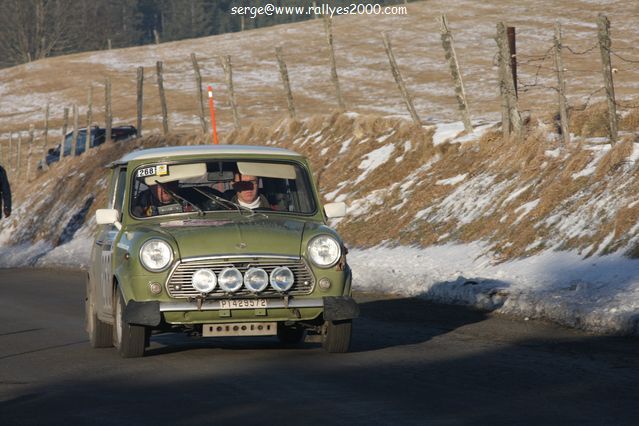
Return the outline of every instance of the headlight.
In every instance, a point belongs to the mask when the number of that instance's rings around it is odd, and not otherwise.
[[[250,291],[255,293],[263,291],[268,285],[269,281],[268,275],[264,269],[258,268],[250,268],[244,275],[244,284],[246,288]]]
[[[243,282],[243,278],[241,272],[236,268],[225,268],[219,273],[218,282],[221,289],[229,293],[238,291],[241,287]]]
[[[157,239],[150,239],[143,244],[140,250],[140,260],[143,266],[148,270],[152,272],[159,272],[167,268],[170,264],[172,260],[172,250],[169,244],[163,240]]]
[[[194,288],[198,291],[202,293],[208,293],[212,291],[215,287],[217,283],[217,279],[214,272],[209,269],[200,269],[195,272],[192,277],[192,284]]]
[[[328,235],[321,235],[311,239],[308,245],[308,254],[312,262],[317,266],[323,268],[328,268],[337,263],[341,255],[341,248],[338,242],[332,237]]]
[[[289,290],[293,286],[294,282],[294,276],[291,270],[287,267],[277,267],[271,272],[270,277],[270,283],[273,288],[279,292],[283,292]]]

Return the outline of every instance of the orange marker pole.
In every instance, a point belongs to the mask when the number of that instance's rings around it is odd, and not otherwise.
[[[213,137],[214,144],[219,144],[216,126],[215,113],[213,95],[212,87],[209,85],[207,89],[208,89],[209,108],[210,110],[212,127]]]

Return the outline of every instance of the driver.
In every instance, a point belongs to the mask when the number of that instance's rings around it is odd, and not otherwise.
[[[182,212],[182,208],[178,202],[160,185],[152,185],[146,190],[140,193],[137,199],[137,204],[133,209],[133,214],[137,216],[146,217],[155,216],[160,214],[164,214]],[[163,183],[163,186],[174,193],[178,190],[179,184],[179,180]]]
[[[234,182],[233,187],[236,192],[235,196],[230,200],[233,202],[243,207],[253,209],[270,209],[270,205],[266,197],[259,193],[259,181],[258,177],[236,173],[234,177]]]

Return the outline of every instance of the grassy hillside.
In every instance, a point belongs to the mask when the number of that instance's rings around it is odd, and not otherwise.
[[[631,134],[613,147],[595,139],[583,140],[568,147],[562,146],[544,123],[531,123],[523,141],[504,142],[498,130],[484,125],[483,136],[452,132],[453,137],[443,141],[442,135],[447,133],[445,126],[418,127],[404,120],[346,113],[312,117],[303,121],[283,120],[271,126],[254,125],[228,135],[227,143],[277,145],[298,151],[311,158],[325,201],[345,201],[349,207],[349,216],[334,223],[351,246],[401,245],[426,246],[450,241],[467,242],[483,240],[501,260],[535,253],[544,249],[576,249],[586,256],[622,250],[634,256],[639,238],[639,182],[637,178],[639,145]],[[69,240],[70,234],[84,227],[87,233],[94,229],[93,212],[105,204],[106,172],[105,165],[132,149],[164,145],[204,143],[202,136],[173,135],[169,137],[150,136],[133,141],[104,145],[81,157],[66,160],[31,183],[22,182],[15,185],[17,210],[11,220],[0,223],[0,242],[32,243],[42,239],[56,245]]]

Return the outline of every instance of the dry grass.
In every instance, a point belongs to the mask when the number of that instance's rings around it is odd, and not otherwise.
[[[417,126],[399,119],[332,113],[303,121],[281,120],[269,126],[251,125],[230,133],[226,141],[235,144],[273,144],[300,152],[309,157],[324,196],[335,191],[352,207],[364,208],[363,213],[347,216],[337,228],[351,246],[368,247],[382,243],[426,246],[450,241],[467,242],[481,240],[487,241],[500,260],[527,255],[546,248],[550,241],[563,248],[583,250],[585,255],[633,247],[634,227],[639,217],[639,180],[634,177],[639,171],[628,159],[635,147],[629,138],[617,144],[602,156],[594,173],[578,178],[574,177],[593,161],[594,151],[577,142],[565,147],[548,141],[544,124],[527,129],[524,140],[504,140],[499,131],[488,131],[479,140],[461,145],[448,143],[432,146],[434,128]],[[16,183],[16,205],[20,204],[34,186],[47,196],[35,203],[27,219],[24,233],[15,236],[17,241],[58,240],[71,215],[93,197],[88,217],[105,202],[105,165],[133,148],[169,145],[187,145],[208,142],[207,136],[199,134],[173,134],[165,138],[153,135],[135,141],[103,145],[87,154],[55,164],[49,172],[39,174],[32,183]],[[564,236],[558,241],[558,232],[550,217],[574,217],[586,217],[591,223],[600,223],[591,233]],[[355,184],[362,171],[361,164],[373,150],[393,145],[393,151],[388,161],[368,174],[366,178]],[[468,185],[467,192],[461,195],[458,204],[447,201],[461,185]],[[594,203],[607,197],[611,200],[637,200],[634,205],[617,205],[613,202]],[[438,184],[440,180],[466,175],[462,182],[454,185]],[[488,186],[472,187],[490,177]],[[29,225],[38,230],[36,235],[28,234]],[[473,214],[475,219],[462,221],[466,214]],[[75,207],[63,209],[55,207],[61,205]],[[429,208],[426,216],[417,214]],[[65,189],[57,195],[56,188]],[[490,196],[489,203],[481,200]],[[438,212],[449,211],[442,217]],[[68,170],[76,170],[70,177]]]
[[[608,175],[614,175],[615,172],[627,162],[628,157],[632,154],[634,146],[632,141],[626,140],[614,145],[604,156],[598,164],[594,176],[597,179],[601,179]]]
[[[635,132],[635,133],[639,132],[639,108],[637,108],[632,110],[627,114],[620,120],[619,125],[620,130],[631,132]]]
[[[586,137],[603,137],[609,135],[609,128],[607,104],[603,102],[599,102],[586,108],[579,108],[572,110],[570,114],[569,127],[574,134]]]

